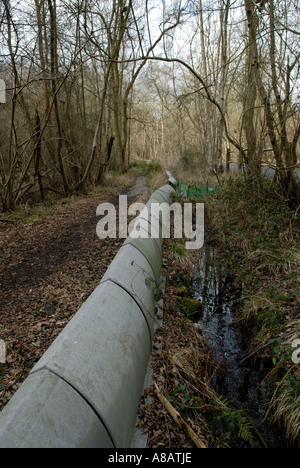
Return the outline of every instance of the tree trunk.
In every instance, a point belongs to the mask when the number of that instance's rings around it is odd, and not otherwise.
[[[36,11],[38,31],[38,47],[39,51],[40,63],[42,71],[42,75],[44,80],[45,97],[46,111],[46,118],[48,117],[50,110],[50,95],[47,77],[44,48],[43,33],[42,8],[43,9],[45,0],[35,0]]]
[[[214,154],[214,147],[212,127],[212,113],[211,104],[208,99],[205,103],[205,142],[204,146],[206,149],[206,159],[209,167],[212,168],[215,162]],[[200,30],[201,52],[203,72],[204,74],[204,79],[207,80],[208,75],[207,62],[204,25],[202,4],[202,0],[199,0],[199,8]]]
[[[228,20],[230,4],[230,0],[227,0],[225,7],[225,12],[223,6],[221,6],[220,18],[221,32],[221,73],[219,87],[219,101],[221,109],[225,116],[226,111],[225,92],[227,72],[227,64],[228,34]],[[217,169],[218,171],[222,167],[223,153],[223,146],[224,124],[223,119],[219,116],[219,121],[217,129]]]
[[[49,11],[50,15],[50,38],[51,60],[52,88],[55,115],[58,135],[57,150],[57,155],[59,166],[59,168],[63,184],[64,190],[66,194],[69,192],[69,189],[65,172],[62,155],[62,146],[63,138],[61,122],[59,110],[57,91],[58,60],[57,45],[57,33],[56,10],[56,0],[48,0]]]
[[[258,59],[256,51],[256,33],[258,20],[252,0],[247,0],[246,5],[248,24],[248,28],[249,32],[248,36],[247,55],[247,78],[245,94],[245,104],[243,118],[243,123],[245,131],[248,151],[247,155],[248,157],[248,167],[251,174],[256,175],[260,175],[260,168],[261,164],[259,160],[258,161],[256,138],[256,132],[254,123],[255,111],[255,105],[257,97],[256,72],[257,62]]]
[[[40,117],[37,109],[36,112],[36,147],[35,152],[36,150],[35,161],[35,175],[38,179],[39,186],[41,197],[41,201],[44,202],[44,192],[41,173],[40,170],[40,165],[42,157],[41,142],[41,124]]]
[[[271,104],[270,95],[266,90],[264,82],[262,78],[258,55],[256,31],[255,23],[254,19],[255,15],[255,6],[252,0],[245,0],[245,5],[249,31],[249,37],[253,45],[253,66],[255,70],[256,83],[264,106],[268,133],[276,161],[282,188],[285,194],[291,202],[298,206],[300,195],[300,191],[299,186],[296,182],[293,172],[289,166],[291,159],[291,152],[298,140],[300,135],[300,130],[295,132],[294,137],[290,144],[287,140],[285,132],[285,123],[283,119],[282,103],[277,88],[277,82],[275,66],[274,17],[274,5],[273,0],[270,0],[270,18],[271,40],[271,48],[270,53],[272,76],[272,87],[275,94],[278,122],[279,120],[279,126],[275,120]],[[279,130],[279,136],[276,135]],[[285,99],[289,99],[288,95]]]

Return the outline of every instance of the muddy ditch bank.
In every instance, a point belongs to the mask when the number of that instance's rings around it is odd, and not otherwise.
[[[272,413],[268,411],[272,395],[269,384],[268,374],[272,368],[272,362],[267,362],[251,355],[250,333],[239,321],[238,310],[242,306],[241,289],[234,277],[224,273],[220,260],[220,255],[216,247],[207,242],[201,250],[195,255],[194,272],[195,299],[202,302],[203,308],[201,318],[195,325],[207,340],[213,356],[221,365],[221,370],[214,375],[213,386],[218,393],[229,400],[232,408],[245,411],[246,415],[253,424],[255,440],[254,448],[289,448],[286,439],[278,426],[272,423]],[[234,443],[233,448],[249,448],[247,443],[238,440]]]

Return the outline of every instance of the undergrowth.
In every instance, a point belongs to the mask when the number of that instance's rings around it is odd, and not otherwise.
[[[206,197],[207,233],[209,239],[217,245],[221,255],[223,266],[230,274],[234,274],[242,289],[242,302],[238,319],[246,324],[254,355],[259,354],[264,356],[266,362],[273,362],[268,376],[273,390],[272,407],[275,411],[275,419],[284,425],[287,438],[294,442],[300,438],[300,410],[299,399],[300,377],[300,364],[293,362],[294,352],[292,346],[300,337],[299,298],[300,274],[300,251],[299,247],[300,233],[299,213],[289,207],[283,199],[279,197],[274,188],[268,181],[262,181],[259,187],[249,181],[236,180],[227,182],[214,196]]]
[[[183,242],[170,240],[166,244],[164,256],[168,258],[169,269],[164,300],[164,326],[155,334],[155,341],[161,343],[161,349],[155,352],[154,371],[154,378],[158,384],[161,392],[208,448],[229,448],[238,440],[249,446],[253,445],[255,437],[253,426],[245,412],[234,407],[234,403],[222,396],[217,394],[212,384],[213,377],[221,365],[214,359],[207,343],[196,325],[202,314],[202,303],[194,299],[193,271],[191,253],[183,248]],[[149,433],[149,448],[166,447],[182,447],[187,448],[195,446],[187,434],[177,426],[154,398],[153,403],[143,407],[140,413],[141,426]],[[161,431],[161,423],[165,429]]]

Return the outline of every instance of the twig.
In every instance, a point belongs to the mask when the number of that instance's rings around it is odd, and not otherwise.
[[[219,186],[222,187],[222,185],[219,178],[216,170],[213,171],[213,172],[216,177],[218,181]]]
[[[238,363],[240,365],[245,361],[254,355],[258,352],[265,348],[265,347],[269,346],[269,343],[267,343],[257,348],[252,352],[244,358]]]
[[[207,447],[197,435],[191,427],[186,423],[178,412],[172,405],[161,393],[156,383],[154,383],[155,392],[157,396],[165,408],[169,413],[172,417],[175,422],[180,428],[184,427],[188,434],[191,438],[197,447],[198,448],[207,448]]]

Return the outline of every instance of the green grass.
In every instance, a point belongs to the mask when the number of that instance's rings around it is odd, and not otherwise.
[[[141,171],[145,172],[146,175],[149,175],[154,172],[159,172],[163,169],[160,163],[156,161],[146,162],[148,161],[136,161],[138,160],[131,162],[131,167],[136,167],[140,169]]]

